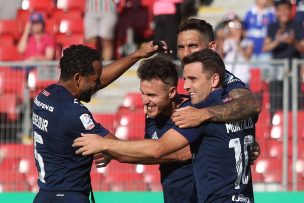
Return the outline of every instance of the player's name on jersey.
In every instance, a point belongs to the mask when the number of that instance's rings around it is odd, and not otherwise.
[[[246,129],[254,128],[254,126],[253,122],[251,118],[248,119],[240,121],[233,122],[229,122],[225,124],[226,126],[227,133],[231,133],[232,131],[232,133],[240,131]]]
[[[41,130],[47,132],[48,130],[47,131],[48,124],[48,120],[44,119],[43,118],[39,116],[34,113],[33,112],[32,117],[33,124]]]
[[[36,98],[38,97],[35,97],[34,102],[37,106],[41,108],[49,111],[52,112],[54,111],[54,107],[43,103]]]

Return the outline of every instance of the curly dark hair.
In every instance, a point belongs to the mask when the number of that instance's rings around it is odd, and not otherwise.
[[[214,34],[212,25],[208,23],[204,20],[194,18],[190,18],[182,22],[180,25],[178,33],[180,33],[184,31],[193,30],[194,30],[198,31],[201,35],[205,43],[208,44],[213,41],[214,41]]]
[[[155,79],[160,79],[164,84],[176,87],[177,85],[178,79],[178,75],[177,71],[176,66],[172,61],[172,60],[166,57],[161,55],[157,55],[157,56],[144,60],[140,65],[137,71],[137,74],[140,80],[147,80],[149,81]]]
[[[192,55],[186,56],[183,60],[184,66],[186,66],[188,64],[198,62],[202,63],[203,65],[202,71],[208,74],[208,77],[210,77],[214,74],[216,73],[219,74],[220,81],[219,82],[220,85],[223,85],[225,74],[225,65],[219,54],[212,50],[212,49],[207,48],[202,50],[191,54]]]
[[[61,80],[65,81],[69,79],[74,76],[75,73],[79,73],[84,76],[94,73],[93,62],[93,61],[97,61],[101,60],[101,57],[99,53],[95,50],[89,47],[82,45],[78,44],[80,45],[72,45],[69,47],[63,50],[62,55],[59,62],[61,71],[60,78]]]

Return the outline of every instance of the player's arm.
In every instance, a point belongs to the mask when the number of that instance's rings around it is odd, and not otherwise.
[[[152,41],[147,43],[141,48],[131,54],[112,63],[107,65],[103,68],[102,74],[100,79],[101,83],[101,88],[105,87],[114,81],[119,77],[140,59],[152,56],[156,51],[157,51],[158,47],[157,45],[153,46],[153,42]]]
[[[118,161],[122,163],[144,164],[158,164],[165,163],[178,162],[182,162],[190,160],[192,157],[191,150],[190,152],[190,147],[189,145],[185,147],[184,148],[177,151],[161,157],[157,158],[143,158],[141,159],[124,156],[119,156],[118,154],[112,153],[111,154],[112,157]]]
[[[206,121],[219,122],[227,122],[240,120],[245,119],[260,112],[261,108],[260,106],[260,102],[257,97],[253,94],[247,89],[237,88],[239,89],[234,89],[230,91],[228,95],[231,99],[231,101],[221,105],[215,106],[199,109],[191,107],[187,107],[178,109],[173,113],[172,119],[178,127],[183,128],[199,126],[202,123]]]
[[[173,129],[169,129],[160,139],[156,140],[148,139],[144,140],[128,141],[121,140],[107,139],[97,135],[93,134],[88,134],[74,140],[73,146],[78,148],[76,152],[78,154],[87,155],[99,153],[99,152],[114,153],[118,156],[125,156],[136,159],[157,159],[163,156],[171,153],[183,148],[189,144],[188,140],[178,132]]]

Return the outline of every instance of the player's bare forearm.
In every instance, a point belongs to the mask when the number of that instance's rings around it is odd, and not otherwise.
[[[173,121],[178,127],[182,128],[195,127],[206,121],[219,122],[228,122],[240,120],[245,119],[251,116],[258,114],[260,111],[260,103],[257,97],[251,93],[248,89],[234,89],[229,93],[229,97],[233,100],[229,102],[221,105],[209,107],[201,109],[197,109],[193,107],[187,107],[178,109],[174,112],[172,117],[171,117]]]
[[[146,44],[141,48],[131,54],[112,63],[107,65],[103,68],[103,70],[100,81],[101,81],[101,88],[103,88],[107,86],[118,78],[133,65],[140,59],[152,56],[156,51],[158,47],[159,46],[154,46],[153,47],[152,42],[149,42]]]
[[[210,115],[208,116],[210,121],[216,122],[220,122],[235,121],[245,119],[251,116],[253,116],[257,114],[261,111],[261,106],[259,99],[247,89],[233,89],[229,94],[229,96],[232,100],[229,102],[222,105],[217,106],[209,107],[205,109],[208,113]]]
[[[111,156],[115,159],[122,163],[144,164],[159,164],[163,163],[180,162],[191,160],[192,156],[189,145],[184,148],[175,152],[169,154],[158,158],[148,158],[150,159],[144,158],[142,159],[129,157],[120,155],[115,153],[110,153]]]

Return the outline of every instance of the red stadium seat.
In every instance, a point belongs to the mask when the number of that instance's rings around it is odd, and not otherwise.
[[[283,112],[281,111],[279,111],[275,113],[272,120],[272,126],[270,136],[271,138],[276,139],[282,140],[283,134]],[[304,126],[303,127],[304,117],[304,111],[299,111],[298,114],[297,124],[298,126],[298,136],[300,139],[303,134]],[[292,125],[293,121],[292,116],[292,112],[289,112],[288,115],[288,121],[289,125],[288,130],[288,137],[291,138],[293,133],[292,130]]]
[[[178,79],[178,83],[177,88],[178,93],[183,94],[189,95],[188,94],[188,93],[184,88],[184,80],[185,79],[182,78]]]
[[[0,169],[1,173],[3,171],[12,171],[17,173],[19,169],[20,159],[21,158],[3,158],[0,163]]]
[[[0,95],[0,112],[1,114],[5,114],[9,120],[14,121],[16,121],[18,117],[19,113],[19,110],[17,110],[18,104],[18,98],[16,94],[12,93],[7,93]]]
[[[3,36],[8,35],[13,37],[14,39],[19,40],[19,38],[21,35],[23,31],[22,29],[22,25],[19,20],[0,20],[0,36]]]
[[[64,19],[59,22],[59,28],[58,32],[61,33],[68,35],[79,34],[83,34],[84,32],[83,24],[83,20],[81,19]]]
[[[94,191],[108,191],[109,189],[109,187],[107,183],[106,182],[104,175],[101,173],[93,172],[92,171],[90,175],[91,177],[91,181],[92,187]]]
[[[17,61],[22,59],[22,58],[18,51],[17,50],[16,46],[12,45],[14,46],[0,46],[0,61]]]
[[[256,161],[255,168],[255,172],[260,174],[263,176],[264,182],[269,183],[282,183],[282,159],[259,159]]]
[[[249,86],[251,91],[255,93],[258,93],[262,91],[263,84],[262,82],[261,69],[259,68],[251,68],[250,71],[250,75]]]
[[[80,11],[76,10],[72,10],[68,12],[65,11],[61,9],[56,9],[52,12],[52,16],[51,18],[58,21],[65,19],[81,19],[82,17],[82,13]]]
[[[124,97],[124,98],[122,106],[126,107],[135,108],[143,108],[143,104],[141,94],[140,92],[131,92],[127,93]]]
[[[15,158],[20,158],[18,159],[33,157],[34,154],[33,149],[33,145],[17,144],[0,144],[0,150],[4,157]]]
[[[114,123],[115,115],[113,114],[101,114],[93,113],[93,116],[96,122],[101,124],[101,125],[107,129],[112,133],[114,133]]]
[[[147,186],[146,183],[143,182],[143,174],[122,172],[123,173],[108,173],[106,177],[106,181],[109,185],[111,191],[145,191],[147,190]]]
[[[283,143],[281,141],[270,139],[271,140],[267,140],[266,142],[268,150],[268,156],[271,158],[277,158],[282,159],[283,157]],[[291,143],[289,139],[288,146],[288,154],[290,158],[292,155],[292,141]]]
[[[143,125],[139,126],[141,125],[135,126],[137,125],[132,125],[128,126],[119,126],[116,128],[115,135],[117,138],[125,140],[135,140],[142,139],[144,138],[145,130],[145,126]]]
[[[31,12],[37,11],[42,12],[46,12],[44,13],[50,14],[54,8],[54,5],[52,0],[23,0],[22,3],[22,9],[25,10],[29,10]]]
[[[55,40],[56,44],[62,48],[66,48],[74,44],[84,44],[84,39],[83,34],[73,34],[69,36],[64,34],[58,34],[55,36]]]
[[[1,46],[13,46],[15,43],[14,37],[11,35],[0,35],[0,42]]]
[[[0,94],[3,93],[13,93],[17,95],[19,101],[21,102],[23,98],[23,94],[25,86],[25,71],[21,69],[17,69],[9,67],[0,67]],[[4,47],[1,47],[0,45],[0,59],[1,57],[1,51],[5,51]]]
[[[27,183],[24,175],[16,172],[10,171],[11,170],[5,171],[1,170],[0,181],[0,190],[3,192],[13,192],[28,191],[29,187],[29,186]]]
[[[57,4],[56,7],[60,9],[62,9],[66,11],[77,10],[82,12],[83,14],[85,7],[85,0],[57,0]]]
[[[122,163],[117,162],[119,161],[112,160],[107,166],[105,169],[105,173],[106,175],[104,176],[107,176],[108,173],[136,173],[136,166],[132,164]]]

